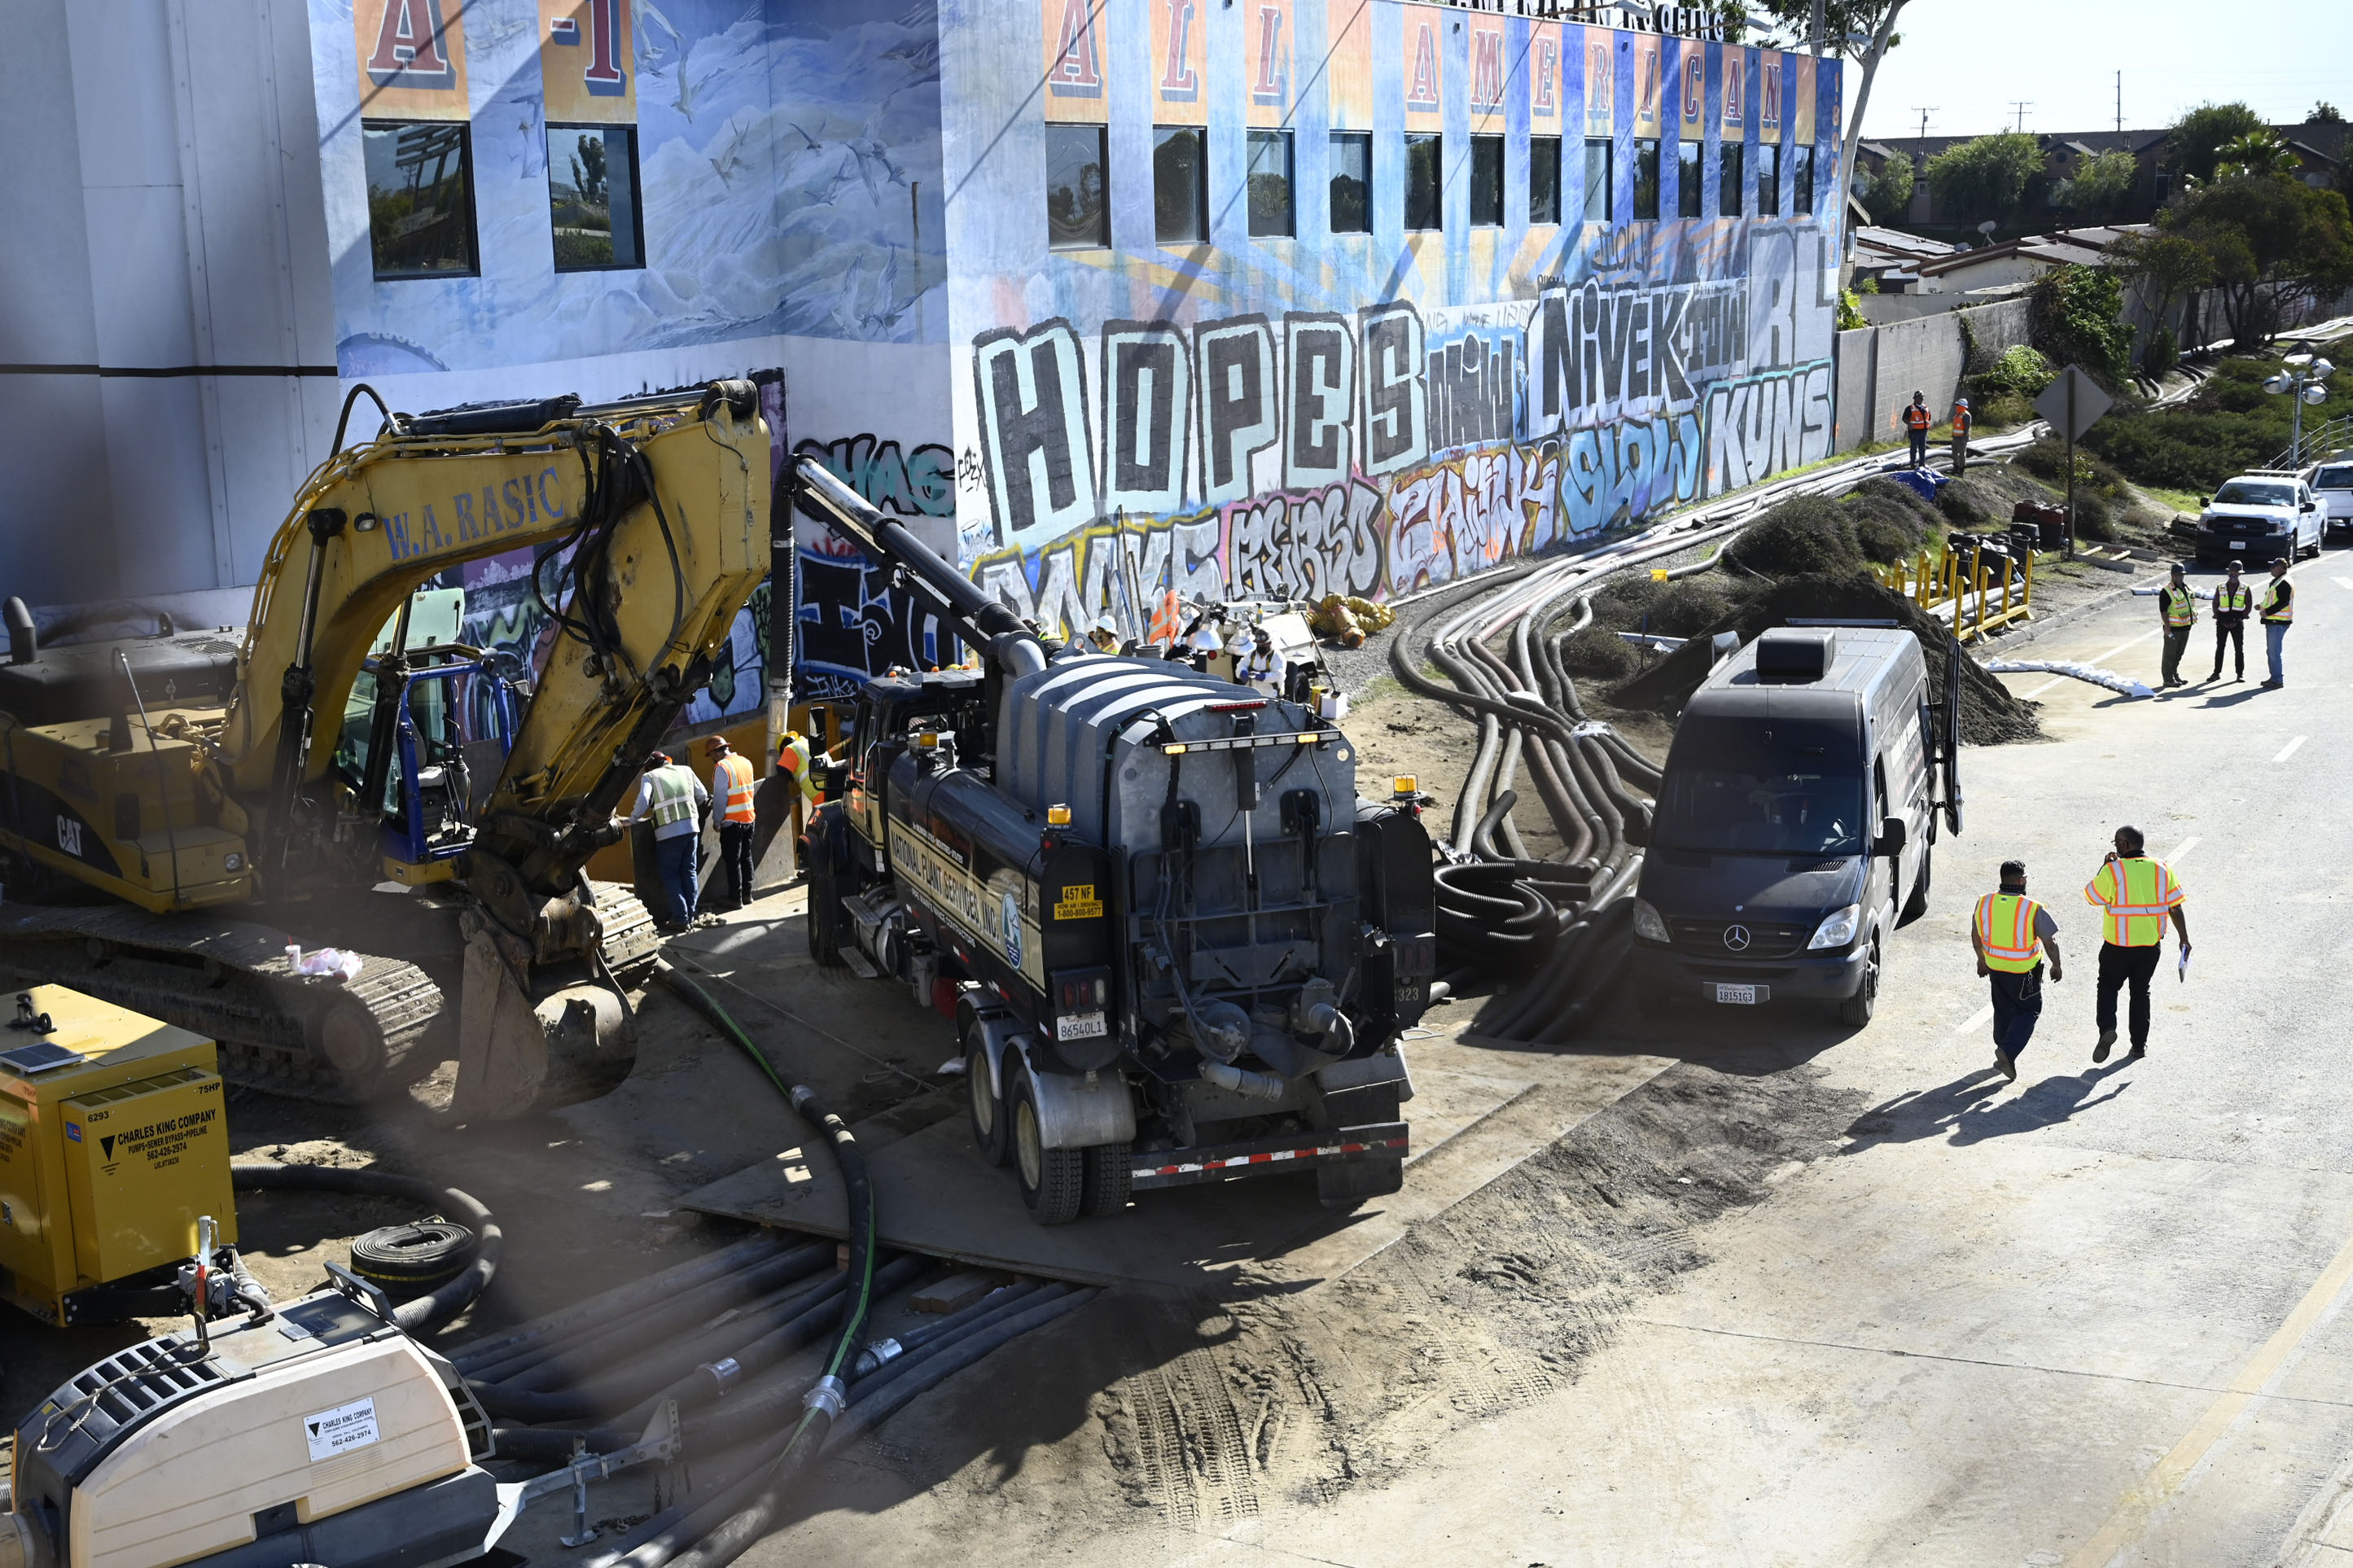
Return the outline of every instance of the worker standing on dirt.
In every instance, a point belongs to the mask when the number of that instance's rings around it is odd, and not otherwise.
[[[2104,1063],[2116,1039],[2116,1003],[2118,991],[2130,984],[2129,1020],[2132,1058],[2144,1058],[2150,1026],[2149,984],[2159,961],[2162,934],[2168,917],[2179,936],[2184,980],[2191,946],[2182,906],[2186,893],[2167,865],[2145,855],[2145,838],[2139,828],[2128,826],[2117,828],[2102,869],[2084,889],[2085,899],[2104,910],[2104,942],[2099,963],[2095,1010],[2099,1036],[2092,1059]]]
[[[649,816],[653,822],[655,860],[667,907],[657,911],[657,926],[667,931],[681,931],[691,925],[696,903],[701,817],[710,805],[710,795],[691,769],[672,762],[666,752],[649,753],[633,809],[626,818],[615,817],[616,826],[626,826]]]
[[[2048,950],[2052,983],[2063,980],[2062,956],[2057,944],[2055,922],[2040,903],[2026,896],[2026,869],[2021,861],[2009,860],[2000,865],[1999,891],[1981,896],[1974,911],[1971,932],[1978,975],[1990,980],[1996,1065],[2009,1080],[2017,1079],[2016,1060],[2031,1037],[2042,1007],[2042,954]]]
[[[1910,446],[1910,468],[1917,469],[1926,467],[1928,435],[1934,419],[1926,404],[1924,391],[1915,390],[1911,403],[1903,412],[1903,420],[1908,435]]]
[[[2242,563],[2234,559],[2229,563],[2225,582],[2215,590],[2212,600],[2215,620],[2215,657],[2210,682],[2221,680],[2226,644],[2234,657],[2234,683],[2244,680],[2243,627],[2253,603],[2250,588],[2241,578]]]
[[[2168,584],[2159,589],[2158,596],[2163,634],[2162,686],[2169,689],[2189,684],[2179,675],[2179,661],[2187,647],[2197,617],[2196,595],[2186,584],[2183,566],[2177,563],[2171,567]]]
[[[1968,399],[1964,396],[1956,402],[1951,419],[1951,444],[1952,471],[1957,478],[1966,472],[1968,440],[1973,427],[1973,418]]]
[[[2287,581],[2287,557],[2274,557],[2270,566],[2270,579],[2261,605],[2261,616],[2265,636],[2269,679],[2261,684],[2266,689],[2276,689],[2284,687],[2283,642],[2293,621],[2293,584]]]
[[[713,737],[709,746],[712,761],[712,794],[720,814],[721,861],[728,877],[731,909],[741,909],[752,900],[754,876],[753,843],[756,824],[754,803],[755,782],[750,760],[735,752],[724,737]]]

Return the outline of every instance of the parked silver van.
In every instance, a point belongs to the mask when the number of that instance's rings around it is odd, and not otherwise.
[[[1796,626],[1768,630],[1719,664],[1684,708],[1665,767],[1633,912],[1635,981],[1642,1012],[1653,1016],[1683,1001],[1730,1006],[1811,1000],[1833,1003],[1848,1026],[1867,1024],[1874,1009],[1884,944],[1894,929],[1926,910],[1938,811],[1955,834],[1962,822],[1957,774],[1959,644],[1947,642],[1947,703],[1931,704],[1920,639],[1892,623]]]

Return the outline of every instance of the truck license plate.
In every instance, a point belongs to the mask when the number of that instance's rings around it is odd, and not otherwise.
[[[1056,1020],[1057,1039],[1063,1040],[1104,1037],[1106,1032],[1105,1015],[1099,1011],[1086,1014],[1059,1016]]]
[[[1715,1000],[1720,1004],[1756,1005],[1758,1001],[1758,987],[1753,984],[1717,984],[1715,987]]]

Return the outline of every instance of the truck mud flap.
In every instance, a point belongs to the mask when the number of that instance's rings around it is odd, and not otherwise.
[[[1131,1156],[1131,1185],[1136,1192],[1346,1163],[1378,1162],[1401,1163],[1410,1152],[1409,1130],[1403,1121],[1349,1128],[1345,1135],[1310,1133],[1181,1150],[1143,1152]]]

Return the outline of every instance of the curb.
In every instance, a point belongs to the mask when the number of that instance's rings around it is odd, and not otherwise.
[[[2096,594],[2044,619],[2031,621],[2014,632],[2007,630],[1980,646],[2011,647],[2031,643],[2044,634],[2072,626],[2133,596],[2133,585],[2128,584]]]

